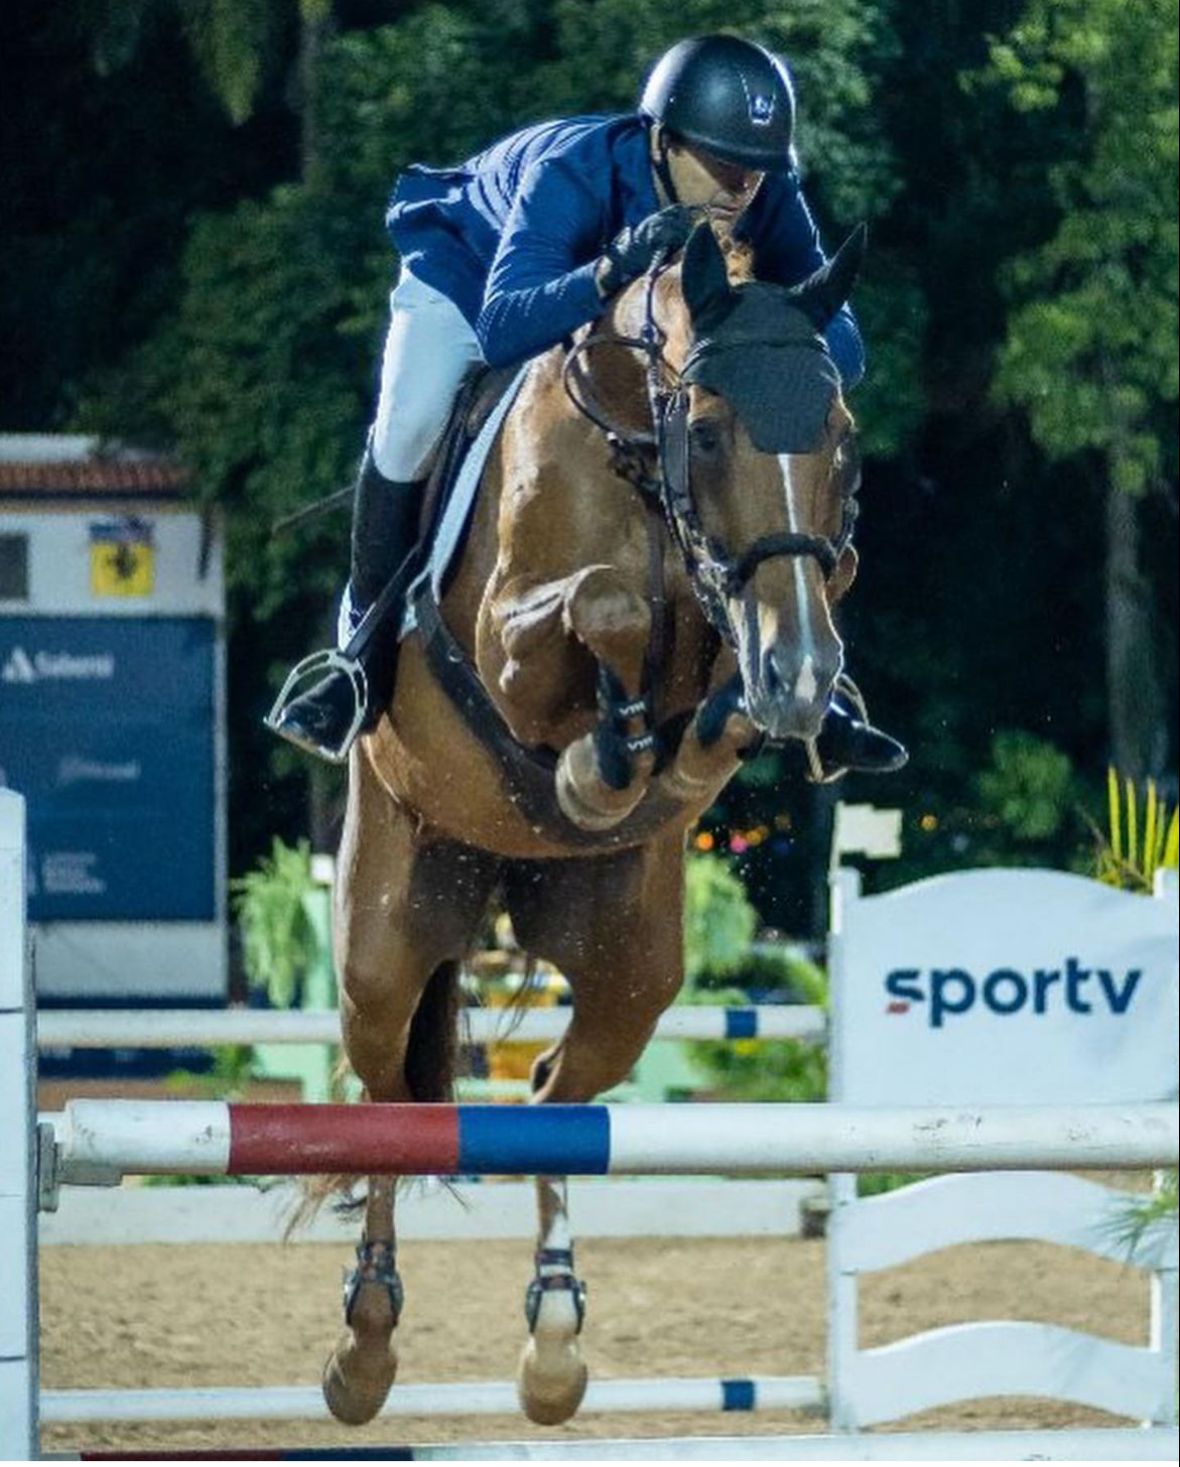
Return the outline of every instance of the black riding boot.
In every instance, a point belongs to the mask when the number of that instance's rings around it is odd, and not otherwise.
[[[392,624],[367,627],[363,646],[349,649],[364,673],[365,700],[359,725],[349,738],[358,710],[358,681],[344,669],[336,666],[310,689],[271,713],[267,723],[272,730],[298,747],[338,762],[346,755],[355,736],[376,726],[392,695],[399,646]],[[358,475],[353,511],[350,585],[354,628],[417,548],[423,481],[397,482],[386,479],[377,469],[367,446]],[[391,607],[386,624],[401,612],[400,596]]]
[[[813,750],[820,766],[814,777],[826,782],[850,771],[884,774],[899,771],[908,761],[908,751],[901,743],[869,723],[862,701],[838,687]]]

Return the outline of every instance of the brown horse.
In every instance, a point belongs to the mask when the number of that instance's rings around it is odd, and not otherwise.
[[[534,1102],[587,1102],[627,1076],[681,985],[684,835],[762,738],[813,740],[842,667],[842,647],[830,614],[856,573],[850,537],[857,475],[851,421],[820,331],[847,297],[864,249],[859,231],[820,274],[791,291],[751,280],[735,282],[710,227],[696,230],[679,267],[659,268],[621,294],[595,329],[532,364],[491,455],[466,546],[440,608],[419,604],[419,631],[406,640],[389,716],[354,749],[338,879],[336,935],[345,1052],[371,1101],[450,1099],[459,969],[494,899],[507,910],[521,946],[556,965],[570,982],[574,1002],[567,1031],[534,1065]],[[539,1177],[537,1270],[526,1299],[530,1330],[518,1376],[521,1404],[532,1421],[557,1424],[577,1410],[588,1377],[578,1349],[585,1295],[574,1271],[564,1177]],[[403,1297],[395,1266],[394,1183],[370,1178],[358,1265],[346,1295],[346,1329],[324,1370],[325,1398],[339,1419],[362,1423],[379,1411],[396,1373],[394,1334]]]

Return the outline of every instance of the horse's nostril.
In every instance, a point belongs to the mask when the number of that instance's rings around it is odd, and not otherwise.
[[[824,684],[824,672],[816,667],[812,658],[807,656],[800,664],[783,653],[782,649],[770,648],[764,654],[762,660],[763,687],[769,697],[789,697],[805,705],[815,701]]]

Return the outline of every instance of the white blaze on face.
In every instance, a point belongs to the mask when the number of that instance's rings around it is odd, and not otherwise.
[[[818,685],[814,668],[815,634],[805,575],[805,556],[793,556],[792,560],[801,656],[801,670],[794,689],[795,695],[803,702],[809,702],[814,698]],[[793,534],[800,534],[799,489],[792,476],[792,455],[780,454],[778,459],[783,479],[789,531]]]

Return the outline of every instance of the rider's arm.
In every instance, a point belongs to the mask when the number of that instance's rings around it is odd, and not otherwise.
[[[756,252],[756,268],[759,278],[789,286],[797,285],[827,262],[816,226],[802,192],[798,176],[793,172],[764,180],[762,195],[757,200],[757,222],[751,233]],[[845,387],[852,387],[863,377],[865,369],[865,350],[856,318],[846,303],[827,326],[825,334],[829,350],[841,374]]]
[[[605,208],[583,180],[561,160],[543,160],[525,172],[488,276],[483,305],[474,327],[486,360],[494,367],[522,360],[549,348],[578,327],[602,314],[604,302],[595,278],[605,221]]]

